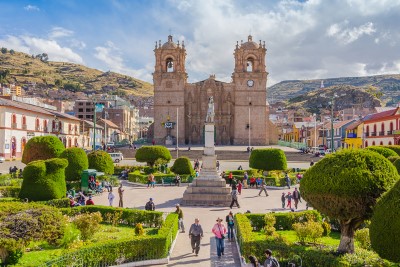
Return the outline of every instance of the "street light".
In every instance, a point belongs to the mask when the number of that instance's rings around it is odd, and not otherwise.
[[[314,147],[317,147],[317,115],[314,113],[313,115],[315,124],[314,125],[314,131],[315,129],[314,136]]]
[[[333,153],[334,149],[334,140],[333,123],[333,119],[334,103],[334,99],[340,97],[335,93],[331,96],[330,97],[331,101],[329,103],[331,106],[331,153]],[[321,94],[322,97],[325,97],[325,94]]]

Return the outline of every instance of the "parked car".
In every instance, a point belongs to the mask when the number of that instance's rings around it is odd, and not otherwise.
[[[105,145],[108,147],[114,147],[115,145],[115,143],[113,142],[109,142]]]
[[[0,159],[0,163],[4,163],[5,162],[5,158],[1,156]]]
[[[109,153],[109,154],[111,157],[113,161],[113,162],[118,163],[123,160],[123,154],[120,152],[117,152],[113,153]]]

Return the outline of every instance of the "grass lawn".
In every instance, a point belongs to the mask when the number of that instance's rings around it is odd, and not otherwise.
[[[320,239],[318,243],[329,246],[333,246],[336,247],[339,245],[340,241],[340,233],[336,232],[332,232],[331,231],[330,236],[325,237],[325,236]],[[296,233],[293,229],[289,231],[278,231],[276,232],[285,238],[285,239],[291,243],[293,243],[298,242],[297,238]],[[253,232],[254,236],[255,239],[260,240],[264,240],[265,238],[265,234],[261,232]]]
[[[34,266],[38,266],[54,258],[61,256],[66,249],[69,253],[72,249],[68,249],[53,247],[45,243],[35,242],[30,245],[31,248],[38,247],[42,248],[44,250],[37,250],[24,253],[16,266],[22,266],[27,267]],[[99,243],[104,242],[110,240],[116,240],[126,238],[135,235],[133,227],[127,226],[122,226],[114,227],[110,225],[102,224],[100,229],[88,243]],[[154,235],[158,233],[158,229],[152,228],[145,228],[146,234],[149,235]]]

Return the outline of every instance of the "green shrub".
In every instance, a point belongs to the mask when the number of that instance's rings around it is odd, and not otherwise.
[[[397,160],[393,162],[393,164],[397,170],[398,174],[400,174],[400,159],[397,159]]]
[[[374,213],[371,219],[370,230],[371,247],[383,258],[400,263],[400,252],[399,254],[400,240],[398,237],[400,236],[400,212],[399,214],[400,206],[399,198],[400,194],[400,181],[394,185],[392,189],[382,196],[382,197],[378,202],[374,209]]]
[[[24,178],[19,196],[22,199],[27,198],[31,201],[40,201],[64,198],[66,194],[65,169],[69,162],[65,159],[53,158],[55,159],[44,160],[46,161],[40,160],[29,163],[24,169],[23,174]]]
[[[145,233],[144,229],[142,224],[138,223],[137,225],[136,223],[135,230],[135,234],[138,236],[143,236]]]
[[[190,159],[186,157],[180,157],[176,159],[171,169],[171,171],[177,174],[193,174],[194,172]]]
[[[58,245],[63,248],[70,248],[71,245],[75,242],[80,240],[81,233],[80,231],[74,223],[68,223],[65,228],[64,233],[61,239],[58,240]]]
[[[386,145],[388,146],[384,146],[382,147],[388,148],[394,151],[400,156],[400,145]]]
[[[387,158],[387,159],[393,163],[398,159],[400,159],[400,156],[391,156]]]
[[[66,181],[80,181],[83,170],[85,170],[89,168],[88,158],[85,152],[82,148],[72,147],[74,148],[68,148],[63,151],[60,156],[60,158],[64,158],[68,160],[68,165],[65,170],[65,175]]]
[[[169,162],[172,158],[170,152],[166,147],[162,146],[142,146],[137,150],[136,155],[136,160],[139,162],[146,162],[149,166],[153,167],[157,161],[166,163]]]
[[[354,252],[354,242],[353,233],[363,221],[371,217],[373,208],[378,198],[385,192],[390,189],[399,178],[399,176],[393,164],[383,156],[366,149],[359,149],[357,150],[343,150],[325,157],[306,172],[301,180],[301,191],[302,197],[314,208],[331,218],[340,220],[342,233],[341,242],[338,250],[345,253],[350,252]]]
[[[100,213],[101,212],[95,212],[91,213],[85,213],[78,215],[73,219],[73,223],[81,233],[82,239],[84,240],[88,240],[93,237],[94,234],[99,230],[100,226],[100,222],[102,221],[102,217]]]
[[[112,213],[106,213],[105,216],[106,219],[104,221],[110,224],[115,227],[117,226],[121,219],[123,211],[121,210],[116,210]]]
[[[22,162],[26,164],[30,163],[32,161],[41,160],[45,160],[53,158],[58,158],[65,149],[63,144],[56,136],[52,136],[48,135],[49,136],[40,136],[31,138],[27,143],[24,149],[22,157]]]
[[[246,170],[228,170],[224,172],[228,175],[230,173],[231,173],[236,176],[243,176],[246,171],[249,176],[257,176],[262,174],[258,171],[260,170],[254,169],[248,169]]]
[[[134,226],[138,223],[143,224],[148,227],[160,227],[162,224],[162,212],[131,209],[121,208],[102,206],[92,205],[87,206],[80,206],[71,208],[67,208],[59,209],[62,213],[69,216],[73,216],[82,213],[87,213],[100,212],[104,221],[107,221],[107,214],[111,213],[112,215],[116,212],[122,211],[121,218],[120,216],[119,224],[123,225],[127,225]]]
[[[264,217],[265,227],[264,225],[264,230],[267,236],[273,236],[276,234],[276,230],[274,226],[276,223],[276,219],[274,215],[275,214],[270,213],[266,213]]]
[[[274,149],[270,148],[272,149],[256,149],[252,151],[250,157],[249,161],[249,165],[250,167],[255,169],[268,171],[275,170],[286,170],[287,168],[287,162],[286,157],[282,149]]]
[[[310,221],[306,221],[308,222],[301,223],[297,223],[293,224],[293,228],[295,231],[297,236],[300,243],[304,245],[306,241],[315,243],[322,237],[324,230],[320,223],[318,222]]]
[[[106,174],[113,174],[114,172],[114,165],[111,156],[106,152],[101,150],[97,150],[88,154],[88,158],[89,166],[90,169],[95,169],[100,172],[104,172]]]
[[[70,207],[70,203],[69,198],[62,198],[60,199],[55,199],[43,202],[45,203],[42,204],[44,204],[58,208],[65,208]]]
[[[357,230],[356,229],[355,235],[355,239],[358,243],[361,248],[366,249],[370,249],[371,247],[371,243],[369,233],[369,228],[365,228]]]
[[[321,225],[323,229],[323,236],[329,236],[331,232],[331,226],[328,222],[324,221]]]
[[[373,151],[382,155],[386,158],[395,156],[399,156],[394,150],[387,148],[379,146],[371,146],[364,149],[368,150]]]
[[[21,187],[19,186],[0,186],[0,195],[3,197],[7,198],[12,197],[10,198],[15,198],[19,196],[19,191],[20,193]]]
[[[0,237],[0,264],[1,262],[3,266],[13,265],[18,263],[19,258],[21,258],[23,253],[22,252],[23,246],[21,242],[18,242],[14,239],[8,238],[4,238]]]

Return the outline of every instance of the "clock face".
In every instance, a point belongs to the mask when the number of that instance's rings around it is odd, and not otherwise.
[[[248,80],[247,83],[248,86],[251,87],[254,85],[254,81],[252,80]]]

